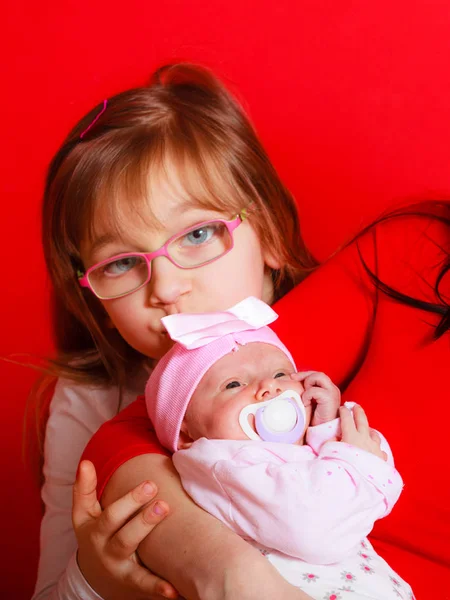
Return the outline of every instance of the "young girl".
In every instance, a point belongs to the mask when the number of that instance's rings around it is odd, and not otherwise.
[[[158,70],[149,87],[125,92],[100,104],[75,127],[52,162],[47,179],[43,217],[43,244],[57,299],[55,325],[61,378],[55,387],[46,431],[43,497],[46,507],[41,533],[41,556],[35,598],[84,598],[176,597],[173,588],[140,566],[140,557],[188,598],[305,598],[300,591],[288,585],[259,553],[187,499],[166,453],[149,436],[144,406],[131,400],[142,390],[150,368],[171,346],[161,326],[160,317],[180,312],[201,312],[225,309],[251,294],[272,304],[316,267],[301,239],[295,204],[277,175],[241,108],[208,72],[182,64]],[[280,330],[287,341],[310,324],[316,335],[308,336],[308,356],[316,369],[327,372],[339,383],[350,380],[361,365],[372,333],[391,343],[392,329],[382,312],[393,303],[410,317],[410,309],[376,293],[374,283],[361,263],[360,252],[368,266],[385,284],[418,298],[422,307],[443,316],[440,334],[447,328],[445,299],[439,299],[431,288],[411,284],[400,276],[413,258],[420,273],[427,269],[427,280],[434,286],[446,255],[447,225],[445,207],[436,207],[430,216],[396,218],[372,230],[305,281],[292,296],[277,307],[283,317],[303,309],[294,321],[281,319]],[[216,231],[222,234],[222,253],[199,265],[178,256]],[[103,271],[111,280],[137,263],[141,276],[128,288],[99,293],[93,273]],[[82,463],[74,493],[73,532],[71,487],[83,448],[101,424],[119,412],[118,418],[100,429],[85,453],[95,461],[104,512],[96,502],[95,474],[90,463]],[[443,352],[443,335],[421,353],[421,365],[432,351],[436,375]],[[157,489],[143,480],[153,480],[171,510],[167,519],[167,504],[151,501]],[[433,328],[429,325],[419,331],[414,323],[410,329],[422,340]],[[381,381],[393,396],[397,389],[386,375]],[[399,339],[400,352],[410,349],[412,340]],[[346,352],[337,351],[334,339],[346,340]],[[414,254],[418,239],[423,240],[420,259]],[[413,310],[414,317],[422,326],[421,311]],[[147,253],[162,250],[150,263]],[[417,388],[409,397],[418,400]],[[327,337],[329,350],[321,341]]]
[[[128,91],[104,102],[73,130],[50,166],[45,195],[43,223],[44,250],[60,310],[56,327],[61,353],[61,373],[67,377],[57,383],[46,431],[43,497],[46,507],[41,536],[41,556],[35,598],[85,596],[93,590],[103,597],[174,597],[174,590],[145,571],[134,559],[120,560],[126,540],[107,534],[114,519],[128,519],[128,513],[155,497],[155,486],[142,486],[120,506],[106,515],[108,523],[79,527],[74,510],[79,550],[71,527],[71,488],[82,449],[101,424],[130,403],[143,388],[149,367],[170,348],[171,342],[161,327],[160,317],[176,312],[221,310],[252,294],[269,302],[306,275],[316,265],[301,240],[294,201],[277,176],[241,108],[207,71],[180,64],[157,72],[150,87]],[[170,503],[177,541],[182,535],[193,546],[188,561],[182,548],[178,554],[169,538],[170,566],[176,566],[176,559],[191,568],[178,570],[174,582],[187,597],[265,597],[274,586],[294,598],[303,597],[268,568],[258,555],[225,529],[211,540],[210,531],[217,529],[216,523],[193,504],[185,509],[179,527],[177,505],[187,505],[179,486],[163,467],[160,478],[152,476]],[[202,581],[214,555],[222,571],[228,565],[226,579],[218,573],[216,581]],[[167,505],[153,503],[142,515],[151,522],[143,527],[146,533]],[[248,567],[262,572],[252,590],[241,590]],[[125,288],[116,288],[117,276],[135,266],[136,279],[127,279]],[[192,251],[200,241],[213,253],[192,261]],[[190,515],[195,533],[187,532],[186,514]],[[122,531],[129,536],[142,517]],[[108,542],[96,545],[106,531]],[[143,254],[161,249],[160,256]],[[102,276],[108,285],[99,285]]]
[[[375,520],[389,515],[401,492],[404,483],[394,466],[392,454],[385,439],[369,428],[363,408],[353,407],[354,422],[349,411],[350,405],[340,408],[340,391],[324,373],[297,373],[291,354],[268,326],[278,317],[271,308],[255,298],[248,298],[223,313],[183,314],[164,317],[162,321],[175,345],[156,366],[146,386],[146,406],[161,445],[174,453],[172,458],[185,490],[202,507],[244,538],[262,546],[266,556],[290,582],[309,592],[316,599],[333,596],[386,600],[411,599],[411,589],[371,547],[366,535],[372,530]],[[359,578],[362,566],[370,573],[370,577]]]

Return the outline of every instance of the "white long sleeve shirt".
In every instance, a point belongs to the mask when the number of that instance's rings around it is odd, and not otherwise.
[[[59,380],[56,386],[50,409],[45,438],[43,472],[45,480],[42,490],[42,498],[45,505],[45,513],[41,523],[40,542],[40,555],[37,580],[33,600],[99,600],[100,596],[95,593],[82,576],[76,561],[77,542],[72,526],[72,490],[80,458],[85,447],[90,439],[103,423],[110,419],[133,401],[142,389],[125,391],[119,407],[119,391],[117,387],[98,387]]]

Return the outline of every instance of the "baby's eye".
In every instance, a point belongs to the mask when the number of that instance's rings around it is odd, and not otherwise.
[[[284,372],[277,372],[279,373],[275,374],[274,378],[280,378],[286,376],[286,373]]]
[[[237,380],[230,382],[226,385],[226,389],[231,389],[242,386],[240,385],[242,384],[238,381]]]

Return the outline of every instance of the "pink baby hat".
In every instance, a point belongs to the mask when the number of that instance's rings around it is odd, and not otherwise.
[[[148,414],[161,444],[173,452],[177,451],[181,425],[192,395],[208,369],[221,358],[243,345],[254,342],[261,342],[275,346],[285,354],[295,367],[294,361],[290,353],[278,337],[267,325],[275,320],[278,316],[268,305],[254,297],[250,297],[223,312],[192,314],[184,313],[164,317],[162,321],[172,339],[177,342],[165,356],[158,362],[147,383],[145,391],[145,397]]]

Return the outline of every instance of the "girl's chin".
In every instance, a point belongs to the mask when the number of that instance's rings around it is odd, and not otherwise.
[[[172,339],[166,334],[161,334],[160,339],[160,343],[157,348],[152,351],[152,357],[158,360],[161,358],[173,347],[174,343]]]

